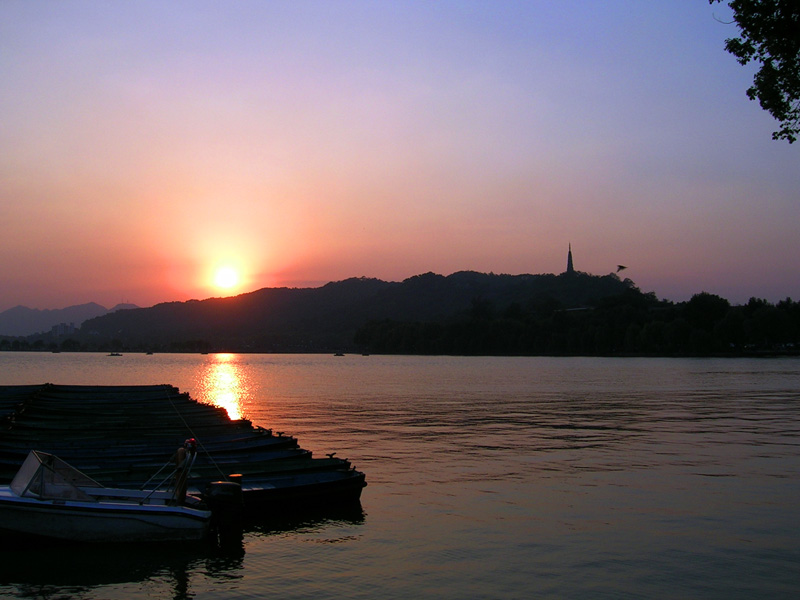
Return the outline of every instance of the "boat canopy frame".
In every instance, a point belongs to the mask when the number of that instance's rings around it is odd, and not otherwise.
[[[105,487],[82,472],[56,456],[37,450],[31,450],[10,484],[11,489],[17,496],[36,498],[42,500],[63,500],[98,501],[84,491],[80,488],[101,488]]]

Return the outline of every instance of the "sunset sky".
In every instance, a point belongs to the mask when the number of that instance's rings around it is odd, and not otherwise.
[[[577,270],[603,275],[621,265],[640,289],[677,302],[705,290],[741,304],[751,297],[800,300],[800,147],[770,139],[778,124],[745,94],[755,67],[742,67],[724,49],[724,39],[738,34],[727,7],[702,0],[470,1],[64,1],[4,0],[0,5],[0,312],[19,304],[44,310],[95,301],[108,307],[124,301],[147,307],[159,302],[235,294],[275,286],[312,287],[358,275],[396,281],[429,271],[445,275],[462,270],[514,274],[563,272],[570,242]]]

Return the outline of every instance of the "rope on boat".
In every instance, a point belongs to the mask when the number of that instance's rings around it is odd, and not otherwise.
[[[186,480],[188,478],[197,456],[197,452],[192,452],[188,460],[188,464],[184,465],[179,465],[174,468],[166,478],[165,478],[148,493],[140,502],[141,505],[147,500],[168,481],[181,471],[186,472]],[[172,499],[177,500],[178,487],[177,482],[177,477],[176,480],[176,484],[172,491]],[[154,475],[143,485],[141,489],[144,490],[145,486],[156,476]],[[159,471],[160,473],[166,465],[163,465]],[[167,490],[168,492],[171,486],[168,486]]]
[[[156,477],[169,465],[173,462],[171,458],[170,460],[161,467],[143,484],[140,486],[140,490],[144,490],[151,481]],[[156,488],[156,489],[162,485],[171,477],[176,473],[177,466]]]
[[[178,469],[176,467],[172,472],[150,491],[148,495],[143,498],[139,503],[141,505],[147,500],[169,480],[174,476]],[[144,491],[146,484],[139,488]],[[174,498],[177,487],[173,492],[173,498]],[[152,480],[154,476],[147,481]]]
[[[223,479],[228,482],[229,478],[218,465],[209,451],[207,450],[197,434],[192,429],[181,413],[178,408],[172,400],[171,395],[167,391],[167,398],[173,408],[180,419],[184,424],[186,428],[194,439],[196,440],[199,447],[203,449],[211,462],[220,474]]]

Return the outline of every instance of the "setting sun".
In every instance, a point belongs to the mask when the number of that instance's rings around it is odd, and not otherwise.
[[[230,289],[236,286],[239,282],[239,274],[231,267],[226,266],[218,268],[214,275],[214,284],[219,288],[226,289]]]

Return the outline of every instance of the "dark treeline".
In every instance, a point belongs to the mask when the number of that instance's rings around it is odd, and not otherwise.
[[[399,283],[361,277],[330,283],[319,288],[266,288],[234,297],[163,303],[150,308],[123,310],[85,321],[66,347],[67,340],[45,334],[10,341],[10,350],[27,345],[32,349],[177,352],[218,351],[245,352],[350,352],[362,350],[354,342],[356,332],[368,322],[390,319],[400,322],[442,322],[472,309],[475,299],[497,306],[516,304],[523,306],[545,302],[556,302],[567,307],[590,305],[600,299],[617,295],[634,285],[630,280],[621,280],[614,274],[597,276],[576,272],[569,274],[510,275],[464,271],[445,276],[429,273],[413,276]]]
[[[800,354],[800,306],[789,298],[774,305],[756,298],[741,306],[733,306],[724,298],[703,292],[680,304],[658,299],[653,293],[642,293],[630,279],[620,280],[616,274],[597,276],[575,271],[560,274],[518,275],[489,274],[466,271],[445,276],[426,272],[397,283],[357,277],[316,288],[268,288],[234,297],[164,303],[150,308],[121,310],[85,321],[78,331],[64,336],[51,332],[22,338],[0,338],[0,350],[204,352],[363,352],[388,354],[654,356],[727,356],[777,354]]]
[[[718,356],[798,353],[800,332],[800,303],[787,299],[774,305],[765,300],[753,298],[745,305],[733,306],[725,299],[709,293],[699,293],[683,304],[662,301],[633,287],[618,295],[599,300],[595,306],[569,309],[556,300],[545,300],[526,306],[514,303],[501,307],[490,301],[475,299],[470,310],[448,320],[423,322],[371,321],[356,333],[356,343],[369,352],[393,354],[521,355],[577,355],[600,356],[629,355],[660,356]]]

